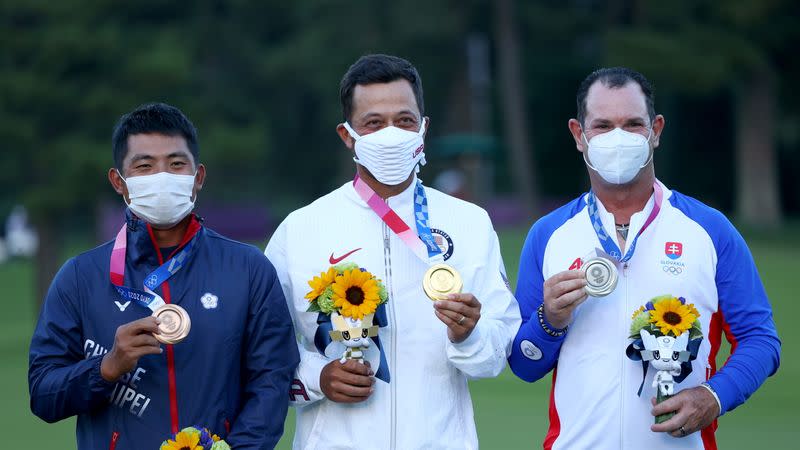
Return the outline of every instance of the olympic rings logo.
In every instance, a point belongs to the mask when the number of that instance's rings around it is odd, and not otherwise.
[[[671,274],[676,276],[682,273],[682,269],[681,267],[664,265],[662,268],[665,273],[671,273]]]

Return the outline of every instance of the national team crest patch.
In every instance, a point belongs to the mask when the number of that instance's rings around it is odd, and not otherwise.
[[[454,246],[453,241],[449,235],[445,232],[439,229],[431,228],[431,233],[433,237],[435,243],[439,248],[442,252],[443,259],[448,260],[452,255],[454,250]]]
[[[683,248],[683,244],[679,242],[665,242],[665,255],[672,260],[676,260],[681,257]]]

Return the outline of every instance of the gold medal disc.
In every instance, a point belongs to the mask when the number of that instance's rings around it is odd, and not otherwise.
[[[187,337],[191,327],[191,321],[189,316],[185,309],[175,304],[165,304],[153,312],[152,316],[160,319],[159,330],[159,334],[154,334],[154,337],[159,341],[165,344],[177,344]]]
[[[463,282],[460,275],[456,269],[446,264],[437,264],[430,267],[425,274],[423,280],[423,288],[427,296],[434,301],[446,299],[449,294],[460,293],[463,287]]]

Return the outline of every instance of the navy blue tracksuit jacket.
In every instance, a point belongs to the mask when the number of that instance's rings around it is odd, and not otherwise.
[[[293,328],[279,280],[271,264],[257,248],[230,240],[204,227],[193,217],[185,242],[191,233],[196,233],[196,250],[185,266],[155,291],[167,302],[181,305],[191,317],[191,329],[185,341],[175,345],[163,345],[163,354],[142,356],[136,368],[113,384],[100,377],[101,358],[113,347],[115,332],[119,326],[152,314],[150,310],[133,302],[125,304],[110,282],[109,269],[113,241],[68,260],[53,280],[31,342],[29,366],[29,384],[32,412],[49,423],[77,414],[77,447],[81,450],[132,450],[155,449],[170,435],[172,427],[204,426],[223,437],[234,449],[272,449],[281,437],[288,404],[288,388],[299,360]],[[125,285],[142,289],[144,278],[169,257],[156,248],[149,226],[128,213]]]

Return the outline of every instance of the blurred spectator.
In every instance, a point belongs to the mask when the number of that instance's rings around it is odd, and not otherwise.
[[[433,183],[434,188],[444,193],[463,200],[469,200],[470,198],[469,191],[464,173],[458,169],[453,168],[442,171],[435,179]]]
[[[28,258],[33,256],[37,252],[39,242],[37,234],[28,222],[28,216],[26,208],[21,205],[17,205],[13,209],[6,222],[6,247],[5,251],[10,258],[15,256]]]

